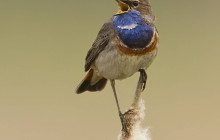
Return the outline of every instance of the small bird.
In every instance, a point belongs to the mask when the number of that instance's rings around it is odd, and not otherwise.
[[[144,90],[147,78],[146,70],[152,62],[156,56],[157,52],[157,47],[159,38],[157,30],[154,24],[155,18],[152,12],[150,4],[148,0],[116,0],[119,6],[118,12],[109,20],[103,25],[89,51],[88,52],[86,57],[85,70],[88,73],[77,88],[76,93],[78,94],[82,93],[86,91],[92,91],[90,92],[100,91],[104,88],[108,80],[110,80],[117,106],[120,118],[121,118],[122,126],[124,126],[123,115],[119,106],[115,86],[115,80],[119,80],[127,78],[131,76],[136,72],[140,72],[140,77],[143,84],[142,90]]]

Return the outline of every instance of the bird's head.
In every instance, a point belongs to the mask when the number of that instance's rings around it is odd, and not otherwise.
[[[138,11],[143,15],[152,15],[151,7],[149,1],[147,0],[116,0],[117,4],[118,2],[119,8],[119,12],[118,10],[117,14],[123,14],[129,12],[130,10],[134,10]]]

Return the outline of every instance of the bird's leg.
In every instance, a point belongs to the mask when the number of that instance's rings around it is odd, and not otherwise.
[[[114,95],[116,102],[118,111],[122,126],[122,131],[123,129],[126,133],[127,132],[126,121],[125,123],[124,116],[121,111],[118,100],[115,87],[115,80],[110,80],[111,84],[114,94]]]
[[[142,87],[142,91],[144,91],[145,87],[146,87],[147,75],[144,69],[139,69],[140,75],[140,80],[143,85]]]

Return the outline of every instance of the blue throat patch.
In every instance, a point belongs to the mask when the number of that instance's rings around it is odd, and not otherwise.
[[[123,14],[115,15],[114,18],[113,23],[119,35],[119,37],[125,45],[130,48],[143,48],[147,46],[151,41],[154,32],[152,27],[148,26],[147,24],[143,22],[143,18],[140,13],[140,12],[133,10],[130,11],[130,12]]]

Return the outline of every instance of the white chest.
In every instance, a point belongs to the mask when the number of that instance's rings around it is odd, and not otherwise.
[[[100,75],[108,79],[124,79],[131,76],[132,75],[140,69],[146,69],[152,62],[156,55],[157,50],[151,52],[145,55],[139,56],[130,56],[121,54],[116,50],[118,49],[110,49],[110,46],[109,49],[104,50],[98,57],[95,62],[95,68]]]

